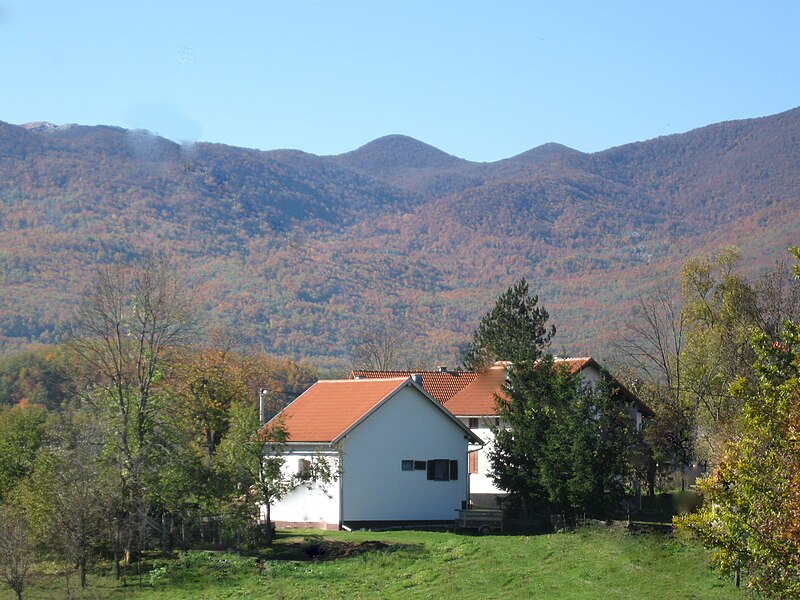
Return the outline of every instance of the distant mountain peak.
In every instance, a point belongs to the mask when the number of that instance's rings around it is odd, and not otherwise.
[[[37,121],[21,124],[20,127],[27,130],[41,132],[47,132],[52,131],[59,128],[59,126],[55,124],[45,121]]]
[[[353,151],[338,155],[334,157],[341,164],[364,171],[371,172],[404,169],[435,168],[458,166],[468,163],[466,160],[450,155],[435,147],[405,135],[391,134],[374,140]]]
[[[580,151],[558,143],[550,142],[533,148],[509,158],[507,161],[522,162],[540,162],[546,160],[568,156],[573,156],[582,154]]]

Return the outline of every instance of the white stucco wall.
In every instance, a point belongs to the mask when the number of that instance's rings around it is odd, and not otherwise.
[[[588,366],[579,373],[581,377],[584,381],[589,383],[595,386],[600,382],[601,378],[600,372],[596,368],[592,366]]]
[[[274,503],[271,512],[271,520],[277,523],[286,523],[298,526],[318,526],[322,524],[338,527],[340,511],[340,479],[337,475],[337,480],[324,485],[314,482],[303,483],[289,493],[281,500]],[[332,473],[338,473],[338,455],[330,450],[322,449],[318,446],[303,445],[291,447],[287,453],[283,469],[287,479],[298,473],[299,462],[302,458],[311,461],[316,456],[324,457],[328,461]],[[266,512],[262,506],[262,519]]]
[[[469,474],[470,482],[470,495],[481,494],[505,494],[495,486],[490,474],[491,470],[491,466],[489,456],[495,438],[494,433],[490,427],[490,421],[492,424],[496,418],[476,417],[458,417],[465,425],[469,426],[470,419],[478,418],[478,427],[471,427],[472,431],[484,442],[484,446],[470,445],[470,451],[477,452],[478,472]],[[493,503],[488,503],[493,506]]]
[[[467,454],[468,442],[463,431],[449,418],[414,388],[408,387],[402,389],[350,433],[341,443],[342,458],[344,470],[341,489],[343,521],[445,520],[454,519],[462,501],[467,499]],[[458,481],[433,481],[427,479],[427,472],[422,470],[402,471],[402,460],[426,461],[436,459],[458,460]]]

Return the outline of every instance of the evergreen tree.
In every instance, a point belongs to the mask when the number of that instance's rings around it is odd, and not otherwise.
[[[549,315],[546,309],[538,305],[538,296],[530,295],[527,281],[523,278],[498,297],[495,305],[481,320],[471,343],[467,348],[462,362],[466,370],[484,370],[497,360],[510,361],[515,364],[532,363],[538,359],[549,344],[556,331],[554,326],[546,327]]]
[[[498,398],[498,410],[506,429],[499,430],[490,456],[496,485],[509,492],[509,501],[527,515],[554,513],[561,515],[566,523],[574,523],[576,515],[583,513],[603,516],[621,499],[623,492],[621,476],[625,474],[627,449],[633,441],[630,417],[607,381],[594,386],[584,381],[564,366],[554,362],[550,354],[535,363],[511,366],[504,394],[507,399]]]

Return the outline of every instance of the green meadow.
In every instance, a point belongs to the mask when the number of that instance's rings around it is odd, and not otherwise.
[[[709,568],[709,555],[696,542],[658,533],[632,533],[620,527],[589,526],[575,532],[528,536],[522,535],[472,536],[438,532],[403,531],[393,532],[324,532],[293,530],[280,532],[273,547],[257,556],[243,556],[235,553],[194,551],[169,557],[148,557],[139,575],[134,565],[123,583],[112,578],[110,569],[97,564],[88,589],[81,592],[74,577],[71,582],[71,596],[77,598],[196,599],[239,598],[517,598],[618,599],[637,598],[723,599],[746,595],[736,590],[730,579],[722,579]],[[55,568],[40,564],[24,597],[31,599],[68,597],[64,578]],[[14,597],[6,587],[2,597]]]

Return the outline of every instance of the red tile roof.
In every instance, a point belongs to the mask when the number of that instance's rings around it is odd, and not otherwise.
[[[574,358],[555,358],[554,362],[559,363],[565,363],[569,365],[572,373],[576,373],[581,371],[588,366],[594,366],[600,371],[600,365],[590,357],[576,357]]]
[[[402,376],[407,377],[416,374],[422,375],[422,386],[430,395],[444,405],[456,394],[475,380],[479,374],[474,372],[456,371],[383,371],[355,370],[350,373],[349,379],[370,379]]]
[[[289,434],[288,442],[333,442],[363,418],[408,381],[408,377],[396,377],[390,379],[352,380],[325,380],[317,382],[290,404],[267,424],[268,426],[281,418]]]
[[[422,386],[429,394],[443,404],[453,414],[463,416],[487,416],[496,415],[495,396],[503,397],[502,388],[510,362],[498,361],[485,372],[437,371],[377,371],[357,370],[351,371],[350,378],[368,379],[403,376],[418,374],[422,375]],[[589,367],[595,368],[598,372],[607,373],[592,357],[556,358],[554,362],[569,365],[571,373],[578,373]],[[653,412],[649,407],[612,376],[613,383],[627,400],[636,404],[645,415],[653,416]]]
[[[495,394],[502,395],[502,388],[507,376],[508,363],[497,363],[482,373],[476,373],[476,377],[472,383],[453,396],[445,405],[453,414],[465,416],[473,416],[496,415]]]
[[[336,380],[319,380],[265,425],[266,428],[281,419],[288,432],[288,442],[321,443],[336,442],[352,428],[357,425],[397,391],[407,385],[417,386],[407,377]],[[424,393],[420,392],[462,429],[473,444],[483,442],[443,406]]]
[[[498,361],[494,365],[484,372],[477,374],[476,380],[456,394],[446,403],[446,407],[456,415],[467,416],[488,416],[497,414],[496,397],[505,398],[502,387],[506,380],[507,372],[512,363],[506,361]],[[578,357],[576,358],[554,358],[555,363],[568,365],[572,374],[577,373],[590,366],[594,366],[599,372],[600,366],[590,357]]]

